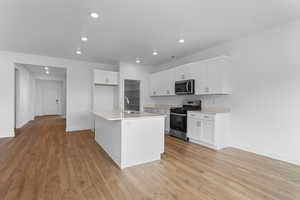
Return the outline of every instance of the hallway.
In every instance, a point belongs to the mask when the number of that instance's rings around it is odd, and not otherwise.
[[[65,119],[55,116],[40,117],[25,126],[18,137],[11,139],[0,139],[0,199],[7,200],[72,200],[107,199],[124,200],[159,199],[166,200],[170,199],[237,200],[257,200],[264,199],[293,200],[300,199],[300,167],[231,148],[218,152],[193,144],[184,142],[170,137],[166,137],[166,152],[160,161],[125,169],[121,171],[116,166],[94,141],[92,132],[86,131],[65,133]]]

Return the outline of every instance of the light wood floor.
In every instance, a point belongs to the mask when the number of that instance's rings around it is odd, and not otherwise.
[[[15,200],[63,200],[96,200],[100,199],[129,200],[160,200],[179,199],[188,200],[192,199],[199,200],[258,200],[262,199],[283,200],[300,199],[300,167],[231,148],[217,152],[194,144],[187,143],[170,137],[166,137],[166,150],[162,160],[126,169],[122,171],[117,167],[94,141],[92,133],[88,131],[84,131],[66,134],[64,130],[66,121],[58,117],[43,117],[35,120],[21,129],[19,136],[13,139],[0,139],[0,199]]]

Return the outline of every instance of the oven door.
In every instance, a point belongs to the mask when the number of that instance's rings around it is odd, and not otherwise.
[[[190,94],[194,94],[194,80],[186,80],[182,81],[176,81],[175,84],[175,94],[179,95]]]
[[[182,114],[172,113],[171,111],[170,116],[170,129],[177,130],[177,131],[186,132],[187,130],[187,116],[186,114]]]

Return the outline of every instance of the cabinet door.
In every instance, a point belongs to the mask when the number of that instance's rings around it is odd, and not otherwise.
[[[153,73],[155,74],[151,74],[150,79],[150,94],[151,92],[150,96],[159,96],[160,94],[160,87],[161,81],[160,74],[158,73]]]
[[[202,132],[200,140],[208,144],[212,144],[212,146],[215,142],[214,129],[214,121],[210,120],[201,120],[202,130]]]
[[[160,78],[159,85],[159,94],[163,96],[165,96],[170,95],[169,84],[170,80],[169,79],[168,71],[166,70],[164,71],[162,71],[158,73],[159,75],[159,80]]]
[[[199,119],[193,118],[188,118],[187,133],[187,137],[191,138],[189,139],[200,140],[201,138],[201,121]]]
[[[151,92],[151,96],[165,96],[174,95],[175,93],[174,89],[175,81],[175,74],[174,69],[171,69],[167,70],[155,73],[150,76],[150,82]]]
[[[163,81],[162,87],[164,94],[168,96],[171,95],[175,95],[175,70],[173,69],[168,69],[170,70],[166,70],[162,73],[162,77],[161,77]]]
[[[178,81],[182,80],[186,80],[190,79],[190,65],[188,64],[184,65],[183,65],[175,68],[175,80]]]
[[[118,73],[116,72],[106,72],[105,77],[105,83],[108,84],[117,85],[118,83]]]
[[[117,85],[118,83],[118,72],[107,71],[99,70],[94,70],[94,83],[96,84],[113,85]]]
[[[218,64],[217,62],[213,60],[206,63],[207,65],[207,69],[208,79],[207,83],[208,87],[208,93],[215,94],[213,93],[218,93],[220,89],[220,73],[219,69]]]
[[[190,66],[190,73],[191,79],[194,79],[195,81],[195,93],[196,95],[200,94],[204,94],[208,93],[207,90],[208,86],[207,77],[207,67],[204,63],[200,62],[196,62],[198,63],[191,63]]]
[[[106,72],[107,71],[95,70],[94,71],[94,83],[97,84],[105,84]]]

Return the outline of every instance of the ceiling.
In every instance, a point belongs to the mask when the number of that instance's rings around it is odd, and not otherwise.
[[[32,65],[28,64],[18,64],[24,67],[30,71],[31,72],[37,74],[46,75],[46,73],[45,66]],[[58,76],[63,77],[61,76],[66,76],[66,70],[65,68],[53,67],[49,67],[47,66],[48,68],[49,73],[50,71],[49,75],[54,76]]]
[[[164,0],[31,0],[0,0],[0,50],[4,50],[66,58],[114,64],[121,60],[132,62],[139,58],[142,64],[157,65],[165,63],[171,60],[171,56],[182,57],[221,42],[233,39],[252,32],[260,30],[295,19],[300,16],[300,0],[294,0]],[[88,13],[92,11],[96,11],[101,16],[97,19],[91,19]],[[79,38],[83,35],[88,36],[88,42],[82,43]],[[81,47],[82,55],[75,55],[77,47]],[[186,42],[182,44],[178,43],[179,38],[184,38]],[[151,55],[154,50],[158,51],[159,55]]]

